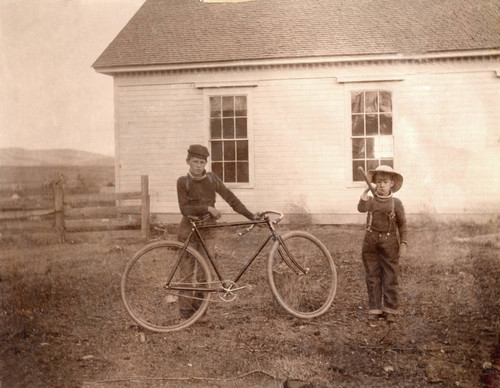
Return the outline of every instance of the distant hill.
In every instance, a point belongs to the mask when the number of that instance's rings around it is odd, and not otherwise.
[[[0,166],[114,166],[114,157],[101,154],[70,149],[33,150],[18,148],[0,148]]]

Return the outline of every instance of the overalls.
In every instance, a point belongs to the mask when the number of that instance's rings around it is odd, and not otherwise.
[[[383,312],[397,314],[398,304],[398,286],[399,264],[399,238],[394,209],[394,200],[391,196],[392,208],[391,213],[369,210],[367,227],[362,249],[362,258],[365,270],[366,282],[368,292],[369,304],[369,314],[382,314]],[[372,225],[373,217],[389,217],[389,230],[385,231],[376,231],[372,229]]]

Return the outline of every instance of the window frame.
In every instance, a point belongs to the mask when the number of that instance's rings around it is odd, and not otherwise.
[[[392,115],[392,128],[393,150],[393,165],[395,170],[397,170],[399,157],[398,148],[397,108],[396,104],[397,90],[393,82],[355,82],[348,84],[344,84],[345,100],[345,150],[347,157],[345,160],[345,180],[348,187],[357,188],[366,187],[366,181],[354,181],[353,175],[352,132],[352,121],[351,98],[351,92],[355,92],[386,91],[391,93]]]
[[[248,189],[254,187],[254,165],[253,142],[253,122],[251,110],[252,102],[253,104],[252,97],[251,88],[245,87],[230,87],[207,88],[203,88],[204,102],[204,112],[203,116],[204,124],[204,139],[210,150],[211,147],[210,122],[210,97],[231,96],[245,96],[247,104],[247,131],[248,151],[248,182],[223,182],[227,187],[233,189]],[[207,171],[212,171],[211,157],[207,164]]]

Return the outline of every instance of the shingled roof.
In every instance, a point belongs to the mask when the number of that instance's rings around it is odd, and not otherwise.
[[[260,60],[335,57],[369,55],[399,55],[403,57],[416,54],[495,49],[500,49],[500,1],[496,0],[258,0],[234,3],[206,3],[199,0],[147,0],[92,66],[97,70],[104,68],[213,63],[231,61],[248,62]]]

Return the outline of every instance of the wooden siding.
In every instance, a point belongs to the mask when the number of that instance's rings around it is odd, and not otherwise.
[[[197,142],[202,135],[203,121],[203,109],[201,93],[189,84],[158,85],[121,85],[117,88],[119,97],[117,106],[119,127],[119,153],[121,157],[119,163],[119,172],[120,190],[128,191],[137,187],[137,177],[145,174],[149,175],[150,183],[151,208],[153,212],[172,212],[177,203],[171,192],[175,185],[178,172],[185,170],[185,152],[180,151],[186,149],[186,144]]]
[[[409,213],[492,213],[500,211],[500,176],[496,172],[500,167],[500,80],[494,70],[498,63],[493,61],[450,62],[446,63],[338,66],[270,69],[266,68],[240,71],[165,73],[115,77],[118,153],[119,157],[118,186],[121,191],[136,191],[140,184],[140,175],[150,175],[151,212],[179,215],[175,186],[177,177],[186,173],[186,149],[190,143],[204,143],[208,137],[206,100],[202,87],[195,86],[200,82],[225,83],[251,81],[258,86],[246,88],[251,96],[249,110],[254,179],[250,188],[237,188],[233,190],[251,210],[273,209],[289,213],[310,212],[318,222],[335,222],[339,220],[364,220],[356,211],[356,205],[364,184],[352,183],[350,167],[350,114],[349,91],[357,89],[390,89],[393,93],[395,156],[395,166],[405,177],[405,183],[398,196],[402,198]],[[220,200],[217,205],[226,213],[232,211]],[[342,82],[347,78],[358,79],[366,82]],[[373,73],[380,82],[368,82]]]
[[[265,208],[272,208],[288,212],[307,211],[318,213],[339,208],[333,199],[345,191],[344,172],[345,145],[344,110],[344,88],[332,78],[314,79],[286,79],[261,82],[254,95],[254,129],[256,168],[258,190]]]
[[[398,149],[401,170],[406,172],[405,193],[408,206],[413,212],[428,211],[441,213],[498,212],[500,208],[500,175],[495,173],[500,167],[500,79],[492,72],[472,72],[461,74],[435,74],[415,76],[408,80],[399,90],[396,100],[397,104],[399,140]]]

